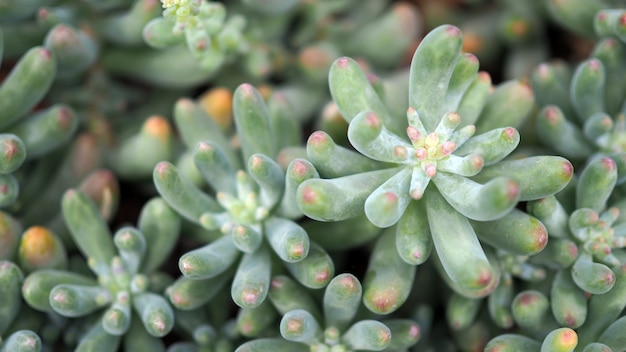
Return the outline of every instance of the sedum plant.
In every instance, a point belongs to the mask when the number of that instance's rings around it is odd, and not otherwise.
[[[356,151],[337,145],[323,132],[314,132],[307,141],[307,155],[322,177],[305,180],[298,188],[298,204],[306,216],[323,221],[344,220],[364,213],[373,224],[382,228],[395,226],[397,252],[405,262],[415,265],[423,263],[434,251],[453,288],[465,296],[478,297],[488,295],[497,285],[499,278],[493,263],[479,241],[483,232],[487,243],[494,244],[496,237],[489,238],[489,231],[475,231],[476,223],[510,224],[529,220],[528,215],[512,212],[518,201],[526,201],[544,197],[562,190],[572,178],[573,170],[569,160],[554,156],[541,156],[504,160],[519,144],[519,134],[516,128],[521,124],[532,106],[533,96],[530,88],[517,81],[505,82],[492,93],[488,74],[478,71],[478,61],[472,54],[461,54],[462,34],[455,26],[444,25],[433,30],[422,40],[413,57],[409,81],[409,106],[405,119],[391,114],[376,89],[368,81],[356,62],[346,57],[338,59],[331,68],[329,82],[333,98],[344,118],[349,123],[348,139]],[[527,232],[525,227],[516,237],[524,239],[501,249],[510,250],[518,244],[517,251],[534,254],[543,248],[546,242],[535,237],[542,231]]]
[[[161,1],[163,8],[162,17],[155,18],[146,24],[143,30],[143,37],[147,44],[154,48],[159,49],[178,46],[185,43],[187,48],[198,61],[198,66],[210,75],[220,69],[226,62],[245,50],[246,44],[241,35],[246,23],[244,16],[237,15],[226,18],[226,8],[222,3],[202,0],[179,1],[175,0],[165,0]]]
[[[553,269],[554,278],[550,290],[550,308],[555,321],[561,326],[572,328],[579,328],[580,342],[583,347],[587,344],[596,343],[602,332],[615,320],[626,305],[622,292],[624,283],[623,276],[624,260],[623,249],[626,245],[622,231],[621,202],[611,206],[606,205],[618,179],[616,163],[612,159],[604,157],[592,160],[581,173],[576,183],[575,208],[572,212],[566,209],[556,197],[550,197],[534,201],[528,203],[528,210],[545,224],[553,243],[547,250],[552,256],[542,254],[536,257],[539,262]]]
[[[287,105],[282,104],[278,99],[271,101],[273,109],[268,107],[258,91],[251,85],[245,84],[238,87],[233,96],[233,112],[238,141],[238,147],[232,146],[215,122],[195,103],[188,99],[181,99],[174,108],[175,119],[188,147],[193,148],[192,157],[197,171],[211,187],[212,195],[203,191],[170,162],[159,163],[154,170],[154,182],[159,193],[183,217],[207,230],[218,232],[214,241],[181,255],[178,265],[183,276],[167,291],[173,304],[180,309],[194,309],[212,298],[205,293],[207,288],[214,292],[232,277],[231,293],[234,301],[239,307],[256,307],[264,301],[267,295],[275,256],[301,282],[309,287],[322,288],[332,276],[334,268],[329,256],[323,248],[311,242],[305,230],[293,220],[302,215],[295,205],[295,189],[302,180],[315,175],[313,167],[304,159],[293,159],[284,171],[274,159],[282,148],[292,145],[297,137]]]
[[[624,94],[622,80],[624,73],[624,44],[611,36],[598,41],[589,58],[580,63],[573,69],[561,61],[540,64],[533,73],[531,81],[534,89],[537,93],[540,110],[537,114],[536,121],[537,136],[548,148],[572,160],[577,167],[583,167],[588,160],[598,157],[609,157],[616,162],[619,170],[624,169],[624,148],[623,144],[624,118]],[[621,171],[617,181],[620,184],[624,182]]]
[[[153,199],[143,207],[138,227],[124,226],[111,235],[94,202],[79,190],[70,189],[63,195],[62,208],[65,221],[74,240],[92,274],[51,267],[34,270],[25,279],[21,289],[25,302],[36,310],[60,315],[69,318],[86,319],[90,327],[79,336],[76,351],[116,351],[119,346],[135,343],[134,338],[153,344],[172,330],[174,322],[174,310],[161,292],[153,291],[153,275],[171,251],[177,239],[180,223],[179,217],[159,198]],[[137,322],[141,322],[142,329],[134,328]]]
[[[601,294],[609,291],[614,284],[614,276],[610,268],[622,264],[622,249],[625,245],[621,231],[620,206],[607,206],[607,201],[615,186],[617,178],[617,168],[615,162],[609,158],[600,158],[592,160],[581,173],[576,183],[576,202],[575,210],[568,212],[564,206],[554,197],[545,198],[528,203],[528,210],[543,222],[548,230],[549,235],[557,241],[569,241],[576,244],[575,255],[571,256],[574,261],[570,263],[563,262],[565,268],[571,264],[572,279],[583,291],[593,294]]]

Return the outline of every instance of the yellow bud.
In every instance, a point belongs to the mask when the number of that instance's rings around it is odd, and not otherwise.
[[[222,87],[216,87],[207,91],[198,98],[199,105],[218,123],[222,130],[227,130],[232,124],[232,93],[230,89]]]
[[[168,143],[172,135],[172,130],[169,123],[166,118],[158,115],[153,115],[144,122],[143,127],[144,132],[161,139],[164,143]]]
[[[20,242],[19,253],[20,264],[26,272],[40,268],[60,268],[64,266],[66,262],[66,257],[62,244],[55,234],[46,228],[41,226],[32,226],[25,231]]]

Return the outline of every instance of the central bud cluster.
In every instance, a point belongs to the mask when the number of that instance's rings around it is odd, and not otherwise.
[[[460,116],[455,112],[449,112],[443,117],[434,131],[430,133],[427,132],[420,120],[416,110],[410,107],[407,111],[407,118],[409,125],[407,128],[407,134],[414,148],[414,155],[416,159],[416,164],[420,166],[427,176],[431,178],[435,176],[437,171],[437,162],[449,156],[456,149],[457,145],[454,141],[449,140],[453,131],[460,123]]]
[[[165,10],[163,14],[163,18],[171,18],[175,19],[178,25],[176,29],[182,31],[187,26],[196,26],[198,23],[196,17],[200,12],[200,7],[201,1],[195,0],[161,0],[162,6]]]
[[[608,265],[620,265],[621,261],[612,253],[612,248],[621,248],[626,247],[626,237],[615,235],[615,231],[612,225],[619,215],[619,208],[612,207],[600,214],[590,209],[579,209],[572,214],[570,221],[570,226],[574,235],[582,244],[583,249],[590,254],[596,259]],[[572,224],[579,224],[584,226],[577,226]]]
[[[262,221],[268,216],[269,210],[260,204],[259,196],[254,184],[246,172],[239,170],[236,175],[237,185],[237,196],[224,192],[218,192],[216,198],[218,202],[228,213],[230,217],[229,221],[224,222],[220,229],[224,234],[231,233],[236,226],[241,225],[251,225]]]
[[[542,267],[527,261],[530,256],[524,255],[517,255],[501,249],[496,250],[497,259],[503,274],[510,280],[512,276],[526,281],[535,282],[543,280],[546,276],[546,270]]]
[[[473,135],[476,128],[472,125],[466,126],[457,131],[456,129],[461,122],[459,114],[455,112],[446,113],[432,132],[427,131],[414,108],[410,107],[407,111],[408,126],[406,132],[411,143],[410,147],[406,145],[395,145],[393,152],[395,157],[401,160],[406,164],[412,164],[414,168],[410,191],[411,197],[417,200],[421,198],[430,180],[435,177],[438,171],[445,171],[462,174],[467,176],[480,170],[483,165],[482,158],[476,155],[469,158],[462,158],[451,154]],[[470,168],[461,165],[470,163]],[[463,169],[473,171],[467,174]]]

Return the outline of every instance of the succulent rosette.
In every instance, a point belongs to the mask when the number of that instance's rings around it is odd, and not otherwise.
[[[330,257],[322,247],[310,241],[307,233],[295,220],[303,216],[295,204],[295,190],[302,180],[317,175],[308,161],[297,158],[289,162],[285,171],[274,159],[283,148],[297,143],[298,137],[295,122],[288,113],[292,107],[279,95],[274,95],[267,104],[256,88],[249,84],[242,84],[235,91],[233,97],[233,111],[239,146],[233,146],[226,135],[198,104],[189,99],[180,99],[175,107],[175,120],[185,142],[191,149],[196,170],[210,187],[206,190],[197,185],[178,167],[168,162],[161,162],[154,169],[154,180],[157,190],[176,211],[193,224],[215,234],[214,239],[182,255],[179,260],[179,268],[183,275],[168,291],[170,299],[178,309],[194,309],[207,302],[212,297],[207,290],[214,293],[232,277],[231,293],[234,302],[241,307],[257,307],[266,298],[272,272],[274,255],[301,282],[309,287],[324,287],[332,277],[334,267]]]
[[[86,272],[78,272],[52,265],[32,271],[26,277],[21,288],[23,298],[34,310],[71,319],[82,327],[73,339],[67,335],[66,340],[76,342],[76,351],[116,351],[122,344],[126,346],[136,340],[151,344],[161,344],[160,339],[172,330],[174,323],[174,310],[155,282],[165,275],[157,270],[172,251],[178,238],[180,227],[180,219],[161,198],[153,198],[142,209],[138,226],[122,226],[113,236],[93,200],[80,190],[70,189],[64,193],[61,207],[65,221],[76,246],[86,259]]]
[[[322,177],[305,180],[298,188],[298,204],[305,215],[320,221],[336,221],[348,219],[364,213],[373,224],[383,228],[395,226],[397,251],[405,262],[413,265],[423,263],[434,248],[444,273],[452,287],[467,296],[484,297],[498,285],[498,269],[481,242],[522,255],[532,255],[542,250],[547,240],[545,229],[536,219],[524,213],[513,212],[518,202],[541,198],[559,191],[565,187],[573,175],[572,163],[562,157],[538,156],[504,160],[517,147],[520,138],[517,128],[529,113],[534,100],[530,87],[519,81],[507,81],[494,88],[488,74],[478,71],[478,61],[474,55],[461,52],[463,39],[460,29],[446,24],[433,30],[424,38],[415,52],[411,65],[406,119],[391,115],[381,96],[354,60],[343,56],[334,63],[329,76],[331,94],[341,113],[348,123],[348,139],[356,151],[335,144],[326,133],[319,131],[312,134],[307,141],[307,156]],[[505,240],[494,229],[504,225],[515,233]],[[477,224],[482,224],[480,231],[475,230]]]
[[[536,117],[536,127],[537,135],[545,147],[571,160],[577,168],[583,168],[590,159],[608,157],[614,160],[619,171],[617,183],[622,184],[626,179],[624,172],[626,165],[626,145],[624,136],[626,131],[626,117],[624,108],[625,96],[623,78],[626,71],[626,44],[613,36],[608,36],[596,42],[589,56],[573,68],[561,60],[543,63],[535,69],[531,78],[531,83],[538,98],[537,103],[540,109]]]

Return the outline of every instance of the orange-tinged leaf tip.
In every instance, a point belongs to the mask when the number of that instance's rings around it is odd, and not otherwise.
[[[304,204],[316,204],[320,202],[321,200],[321,195],[314,189],[312,187],[304,186],[301,191],[301,198]]]
[[[188,296],[180,294],[178,291],[170,295],[170,299],[173,305],[177,307],[182,307],[187,306],[190,302],[187,297]]]
[[[148,118],[144,123],[143,128],[146,133],[155,136],[164,142],[166,142],[170,139],[172,135],[172,131],[169,123],[166,118],[157,115],[153,115]]]
[[[3,150],[5,158],[9,160],[13,159],[15,156],[19,151],[18,144],[15,140],[11,139],[8,139],[3,142]]]
[[[601,281],[608,285],[612,285],[615,281],[615,276],[614,272],[610,271],[608,271],[604,273],[601,278]]]
[[[239,85],[238,89],[242,94],[247,95],[251,95],[253,94],[255,90],[254,86],[249,83],[244,83],[240,85]]]
[[[193,101],[190,98],[184,97],[177,99],[176,106],[177,108],[185,110],[190,110],[192,109],[194,105]]]
[[[561,121],[563,119],[562,114],[560,114],[558,109],[557,108],[553,106],[548,106],[544,111],[544,115],[547,122],[553,125],[555,125]]]
[[[301,160],[297,159],[293,161],[292,167],[292,171],[293,175],[297,177],[301,177],[306,175],[309,173],[310,169],[308,164]]]
[[[74,42],[75,43],[78,39],[76,34],[74,30],[65,24],[60,24],[50,33],[55,42],[60,46],[65,46],[70,45]]]
[[[421,334],[421,330],[419,325],[415,324],[414,324],[410,326],[409,329],[408,335],[414,339],[418,338]]]
[[[360,285],[358,284],[358,280],[352,276],[346,275],[342,277],[341,278],[338,283],[342,286],[343,289],[350,292],[355,292],[359,289]]]
[[[564,328],[561,332],[558,340],[558,344],[559,344],[561,348],[568,348],[566,349],[574,348],[578,343],[578,337],[575,331],[569,328]]]
[[[378,129],[382,126],[382,122],[381,120],[377,114],[373,112],[369,112],[366,117],[365,122],[367,126],[373,129]]]
[[[157,174],[161,177],[163,177],[170,171],[170,167],[171,165],[169,162],[163,161],[161,162],[160,162],[155,166],[155,170]]]
[[[467,61],[469,61],[473,63],[478,63],[479,61],[476,55],[472,53],[468,52],[464,53],[463,54]]]
[[[263,166],[263,164],[264,160],[258,155],[253,155],[250,159],[250,165],[251,169],[257,169]]]
[[[536,251],[540,251],[545,248],[548,242],[548,234],[546,228],[538,224],[536,225],[534,233],[535,243],[534,247]]]
[[[160,332],[164,332],[167,328],[168,330],[168,325],[165,320],[164,317],[159,315],[159,316],[154,317],[150,322],[151,327],[157,331]]]
[[[196,267],[193,263],[192,261],[186,260],[184,258],[180,260],[180,268],[181,272],[186,273],[192,272],[194,271]]]
[[[518,197],[520,191],[519,186],[514,180],[509,180],[509,182],[507,182],[507,194],[509,199],[514,199],[517,197]]]
[[[592,71],[599,71],[602,65],[600,60],[596,59],[592,59],[588,62],[589,68]]]
[[[215,147],[209,143],[202,141],[200,142],[198,142],[197,147],[198,151],[203,152],[205,153],[210,152],[215,150]]]
[[[41,226],[33,226],[26,230],[22,236],[20,247],[20,255],[32,264],[45,263],[56,250],[58,250],[56,241],[53,233],[46,228]]]
[[[472,167],[474,170],[479,170],[483,168],[484,164],[484,159],[479,155],[475,155],[471,157],[471,161]]]
[[[534,92],[530,84],[526,81],[519,81],[520,85],[519,84],[520,90],[520,97],[524,99],[533,99],[534,97]]]
[[[487,268],[482,268],[478,276],[476,278],[476,283],[479,287],[483,287],[485,288],[489,286],[492,282],[493,278],[493,274],[492,271]]]
[[[616,164],[614,160],[610,158],[606,158],[606,157],[601,159],[601,165],[605,168],[607,172],[616,170]]]
[[[479,80],[486,83],[491,83],[491,76],[488,72],[484,71],[479,71],[477,77],[478,75],[478,80]]]
[[[306,248],[303,244],[297,244],[292,246],[291,246],[289,250],[289,257],[293,259],[302,258],[307,253]]]
[[[336,60],[336,65],[340,68],[344,69],[350,66],[350,61],[348,57],[342,57]]]
[[[374,313],[385,314],[389,313],[395,310],[398,306],[399,299],[398,292],[393,285],[389,287],[375,288],[371,288],[366,297],[367,301],[369,301],[371,308],[374,312]]]
[[[461,30],[457,27],[453,25],[447,25],[446,32],[451,36],[461,36],[462,34]]]
[[[328,269],[323,269],[315,274],[314,276],[315,282],[320,283],[324,283],[328,281],[330,277],[330,273],[329,273]]]
[[[325,145],[329,144],[331,141],[330,136],[326,133],[322,131],[314,131],[309,137],[307,141],[307,145],[318,148]]]
[[[562,169],[562,173],[563,179],[569,180],[570,179],[573,177],[574,169],[573,165],[568,161],[567,160],[563,162]]]
[[[200,105],[218,124],[223,129],[229,127],[232,122],[232,103],[233,97],[230,89],[223,87],[216,87],[207,91],[199,97],[198,101]]]
[[[391,334],[390,330],[386,329],[380,329],[378,332],[378,341],[379,341],[383,344],[388,344],[391,340]]]
[[[515,139],[518,134],[518,130],[512,127],[508,127],[504,129],[504,135],[507,139],[511,140]]]
[[[43,59],[44,58],[46,60],[51,60],[53,56],[52,53],[49,49],[45,48],[41,47],[43,48],[39,48],[39,52]]]
[[[259,299],[260,295],[259,291],[256,289],[252,289],[248,288],[250,289],[244,289],[241,294],[241,298],[243,303],[250,305],[257,303],[258,299]]]
[[[286,325],[286,328],[288,332],[301,332],[304,328],[304,323],[301,319],[297,319],[293,318],[289,319]]]

